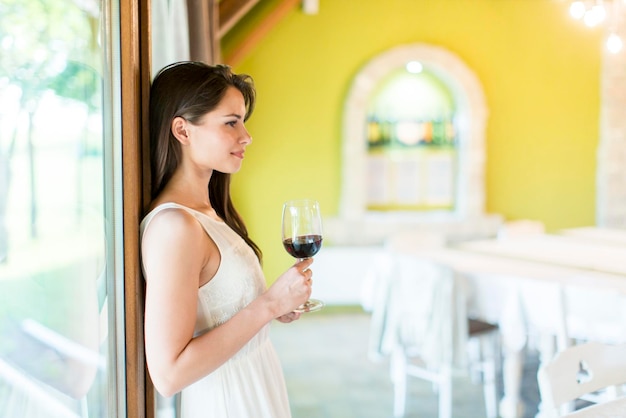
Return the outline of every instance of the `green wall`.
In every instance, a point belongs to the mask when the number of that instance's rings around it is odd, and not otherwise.
[[[600,77],[602,34],[600,29],[591,30],[567,15],[567,1],[557,0],[320,0],[319,15],[305,15],[298,8],[286,16],[234,70],[254,76],[258,92],[258,106],[247,126],[255,141],[248,149],[242,171],[236,175],[233,184],[234,197],[253,237],[265,253],[264,269],[270,282],[293,262],[280,244],[281,203],[289,198],[310,197],[318,199],[326,215],[338,213],[341,165],[341,124],[344,101],[354,76],[373,57],[397,45],[413,43],[426,43],[446,48],[457,55],[475,72],[483,86],[488,108],[486,180],[486,212],[502,214],[506,219],[532,218],[543,221],[549,230],[594,223],[596,154],[599,137]],[[274,0],[263,0],[223,41],[224,56],[228,55],[278,2]]]

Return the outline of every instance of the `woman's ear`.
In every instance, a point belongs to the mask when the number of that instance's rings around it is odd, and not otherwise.
[[[187,128],[188,121],[179,116],[173,119],[171,126],[171,130],[175,138],[182,144],[186,145],[189,142],[188,127]]]

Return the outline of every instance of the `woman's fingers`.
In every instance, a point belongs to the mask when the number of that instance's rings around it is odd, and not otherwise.
[[[298,271],[302,272],[306,271],[313,262],[313,258],[309,258],[297,262],[294,266],[298,269]]]
[[[287,323],[291,322],[300,318],[301,313],[297,312],[290,312],[278,318],[279,321],[282,322]]]

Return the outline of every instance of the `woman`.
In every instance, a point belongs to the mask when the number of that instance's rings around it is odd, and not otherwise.
[[[232,204],[229,191],[230,175],[240,169],[246,148],[252,140],[244,125],[254,108],[255,92],[250,76],[233,74],[227,65],[210,66],[195,62],[181,62],[166,67],[158,73],[152,84],[150,102],[150,133],[153,188],[151,209],[141,224],[143,265],[146,281],[145,334],[146,358],[150,375],[157,390],[166,397],[181,391],[181,417],[283,418],[290,415],[283,373],[268,335],[271,320],[290,322],[299,318],[294,309],[307,300],[311,292],[310,260],[298,262],[284,273],[267,290],[260,264],[261,252],[249,237],[244,223]]]

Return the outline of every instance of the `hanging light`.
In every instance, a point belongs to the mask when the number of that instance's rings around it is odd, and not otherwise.
[[[414,74],[418,74],[422,72],[423,68],[423,65],[418,61],[411,61],[406,64],[406,70],[410,73]]]
[[[585,12],[583,19],[584,23],[589,27],[594,27],[599,25],[605,20],[606,16],[606,11],[602,3],[595,3],[590,9]]]
[[[620,17],[620,9],[622,2],[626,3],[626,0],[575,0],[570,3],[569,9],[569,13],[574,19],[583,21],[585,25],[591,28],[599,26],[609,19],[611,26],[610,34],[606,40],[606,47],[609,52],[615,54],[619,53],[623,47],[623,41],[614,29]]]
[[[583,1],[578,0],[571,3],[569,9],[570,14],[574,19],[579,20],[583,18],[586,12],[586,7]]]
[[[615,54],[619,53],[622,49],[623,45],[623,43],[621,39],[617,34],[613,33],[611,33],[607,39],[606,44],[606,46],[609,52]]]

